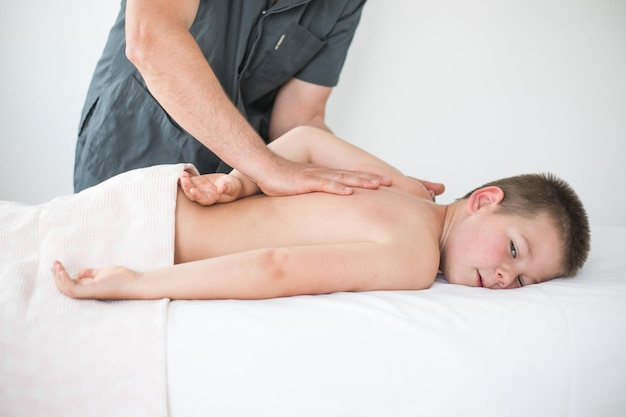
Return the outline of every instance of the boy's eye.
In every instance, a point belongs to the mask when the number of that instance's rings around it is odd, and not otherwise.
[[[510,243],[510,252],[515,260],[516,257],[517,255],[517,250],[515,245],[512,240]]]
[[[520,287],[523,287],[524,286],[521,279],[521,276],[518,276],[517,279],[518,282]]]

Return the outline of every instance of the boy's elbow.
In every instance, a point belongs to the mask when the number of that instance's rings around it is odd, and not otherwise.
[[[285,267],[288,260],[288,252],[281,248],[267,248],[263,253],[261,261],[261,271],[264,271],[271,283],[278,284],[284,281],[288,275]]]
[[[261,285],[260,292],[265,294],[262,298],[272,298],[293,295],[290,282],[290,275],[286,267],[289,257],[288,252],[282,248],[268,248],[260,251],[257,258],[256,269],[259,275],[258,283]]]
[[[309,295],[324,294],[336,291],[323,284],[327,280],[319,279],[312,279],[311,271],[305,271],[298,261],[293,257],[290,248],[285,247],[281,248],[269,248],[262,251],[260,263],[258,265],[259,274],[262,274],[261,284],[263,288],[260,290],[265,294],[265,298],[272,298],[302,295]]]

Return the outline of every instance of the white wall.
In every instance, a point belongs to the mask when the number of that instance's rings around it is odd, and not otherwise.
[[[329,122],[339,136],[346,137],[396,165],[407,173],[424,178],[444,181],[449,189],[439,201],[446,202],[491,179],[525,172],[552,171],[568,180],[578,191],[586,204],[593,222],[626,224],[626,166],[626,2],[601,0],[529,0],[419,1],[400,0],[389,2],[370,0],[329,111]]]
[[[0,200],[12,200],[38,204],[59,195],[73,193],[73,177],[74,150],[80,113],[91,76],[119,7],[119,0],[90,1],[74,0],[47,1],[43,0],[0,0],[0,124]]]
[[[393,163],[410,175],[446,182],[449,190],[438,200],[445,203],[488,180],[525,172],[551,171],[567,179],[578,191],[588,208],[592,222],[626,225],[626,160],[626,2],[619,0],[477,0],[471,1],[369,0],[339,85],[331,98],[327,120],[336,133]],[[0,199],[37,203],[72,191],[73,156],[78,117],[92,71],[118,9],[118,1],[87,2],[76,0],[0,0],[0,147]]]

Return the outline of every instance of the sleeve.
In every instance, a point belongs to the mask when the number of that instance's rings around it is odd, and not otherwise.
[[[346,57],[360,19],[365,0],[348,0],[341,13],[337,16],[335,24],[327,35],[325,41],[325,45],[313,58],[295,77],[301,80],[315,84],[332,87],[337,85],[340,73],[344,64]]]

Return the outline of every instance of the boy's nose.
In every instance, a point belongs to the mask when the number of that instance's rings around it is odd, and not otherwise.
[[[509,288],[514,287],[513,283],[516,283],[516,274],[509,269],[501,267],[496,270],[496,275],[495,286],[499,288]]]

